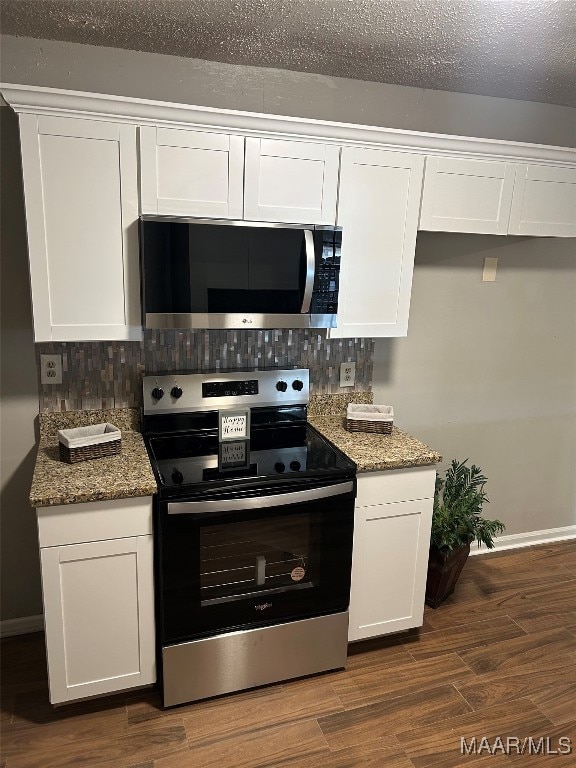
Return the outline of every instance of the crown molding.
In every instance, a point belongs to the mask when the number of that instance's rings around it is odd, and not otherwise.
[[[152,125],[220,131],[249,135],[296,138],[350,145],[373,145],[378,148],[429,154],[467,157],[472,156],[486,159],[540,162],[565,165],[576,165],[576,149],[562,147],[394,129],[354,124],[197,106],[135,98],[25,85],[0,83],[0,93],[9,106],[18,114],[25,113],[54,116],[96,119],[142,125]]]

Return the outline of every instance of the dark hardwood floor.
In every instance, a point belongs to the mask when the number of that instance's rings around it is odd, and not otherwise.
[[[1,647],[2,679],[1,768],[342,768],[414,768],[472,766],[576,766],[576,542],[567,542],[469,558],[455,594],[437,610],[427,609],[422,629],[352,646],[346,670],[162,711],[158,692],[151,690],[55,708],[48,704],[43,634],[3,640]],[[540,754],[517,754],[514,740],[503,754],[507,737],[522,741],[531,736]],[[461,738],[470,749],[475,736],[477,751],[462,755]],[[571,739],[572,754],[563,754],[567,744],[563,739]]]

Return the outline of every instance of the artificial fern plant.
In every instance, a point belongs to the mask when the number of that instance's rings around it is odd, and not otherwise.
[[[493,537],[504,530],[504,524],[498,520],[487,520],[481,516],[483,504],[489,502],[483,487],[487,481],[480,468],[473,465],[469,467],[465,464],[469,459],[459,462],[454,459],[447,470],[443,480],[437,473],[431,533],[431,544],[444,553],[469,544],[475,539],[479,544],[484,543],[489,549],[494,547]]]

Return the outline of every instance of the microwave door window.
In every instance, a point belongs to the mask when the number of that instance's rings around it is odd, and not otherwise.
[[[147,220],[143,225],[143,261],[145,304],[147,312],[160,313],[182,312],[187,313],[192,311],[188,288],[191,277],[188,247],[188,226],[183,223],[166,224]]]
[[[229,313],[247,311],[243,304],[242,298],[247,293],[249,285],[248,234],[243,228],[212,225],[190,225],[190,291],[192,298],[192,311],[198,313]]]
[[[298,314],[301,308],[305,274],[304,234],[302,229],[256,228],[249,230],[249,272],[248,311],[256,313],[271,314]]]

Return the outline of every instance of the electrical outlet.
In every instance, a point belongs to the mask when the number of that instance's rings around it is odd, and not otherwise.
[[[62,384],[62,354],[52,355],[40,354],[41,374],[41,384]]]
[[[356,362],[348,362],[346,363],[341,363],[340,370],[340,387],[349,387],[354,386],[355,382],[355,378]]]

